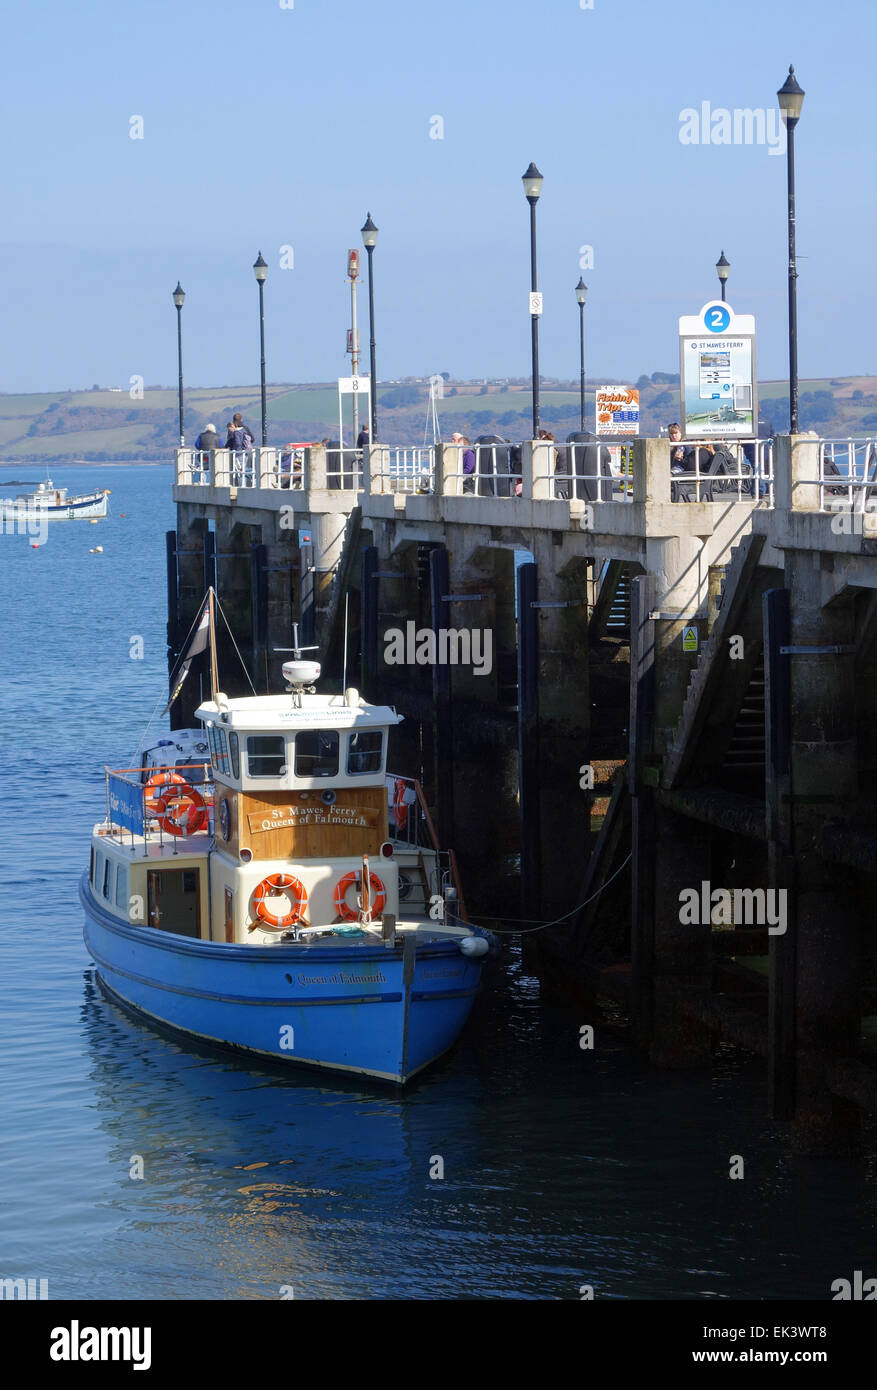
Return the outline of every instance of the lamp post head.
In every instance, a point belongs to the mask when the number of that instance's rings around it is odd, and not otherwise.
[[[543,177],[532,161],[522,177],[525,195],[531,206],[537,202],[542,190]]]
[[[782,118],[788,126],[794,127],[800,116],[805,93],[796,80],[793,66],[790,65],[789,74],[784,84],[778,91],[777,95]]]
[[[729,278],[730,262],[726,259],[723,249],[719,259],[716,263],[716,268],[719,280],[724,283]]]
[[[172,293],[173,302],[177,309],[181,309],[185,299],[185,294],[178,280],[176,288]]]
[[[266,261],[264,260],[260,250],[257,261],[253,265],[255,277],[260,284],[266,282],[268,266]]]
[[[587,287],[584,283],[581,276],[575,290],[576,300],[580,306],[584,306],[587,300]]]
[[[378,229],[372,220],[370,212],[367,215],[367,219],[361,230],[363,243],[367,250],[372,250],[376,245],[378,233]]]

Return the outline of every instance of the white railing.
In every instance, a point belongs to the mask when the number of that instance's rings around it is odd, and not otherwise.
[[[367,457],[371,476],[364,479],[363,452],[350,446],[324,449],[325,487],[331,490],[434,494],[437,453],[441,452],[444,495],[515,499],[522,497],[524,463],[530,459],[530,445],[502,442],[439,445],[434,447],[372,446]],[[773,440],[715,440],[731,453],[734,466],[723,451],[717,460],[702,441],[683,440],[684,460],[677,465],[671,463],[672,442],[661,440],[670,474],[670,495],[672,501],[757,501],[774,505]],[[591,441],[537,441],[532,454],[532,480],[539,497],[570,502],[634,501],[633,445]],[[244,489],[308,489],[311,484],[311,445],[304,444],[236,450],[199,451],[185,448],[177,452],[177,483],[183,485]],[[871,486],[877,487],[877,448],[872,440],[822,440],[819,475],[821,506],[866,505]]]
[[[382,449],[380,467],[377,476],[389,480],[390,489],[394,492],[419,494],[432,493],[434,489],[434,455],[432,447],[404,447],[390,446]],[[372,452],[372,464],[373,470],[377,459]]]
[[[455,495],[473,495],[483,497],[514,497],[520,495],[522,445],[504,442],[487,444],[445,444],[445,491]],[[453,480],[455,485],[448,489],[447,484]],[[466,458],[467,454],[472,454],[472,460]]]
[[[820,484],[819,505],[821,511],[849,511],[860,512],[877,510],[877,439],[871,437],[862,439],[829,439],[820,441],[818,479],[797,480]]]
[[[668,441],[667,445],[671,460],[671,501],[685,502],[698,501],[766,501],[773,506],[773,440],[721,440],[709,441],[717,451],[713,453],[700,441],[685,441],[678,445]],[[733,467],[728,466],[724,452],[718,453],[718,444],[723,445],[733,459]],[[673,462],[674,452],[680,448],[684,451],[682,465]]]

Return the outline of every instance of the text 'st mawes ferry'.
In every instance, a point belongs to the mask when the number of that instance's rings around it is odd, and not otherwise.
[[[388,732],[402,719],[393,708],[367,705],[353,688],[333,696],[315,693],[320,666],[297,653],[283,668],[287,694],[228,699],[218,689],[212,654],[212,697],[195,712],[207,735],[174,735],[134,769],[107,772],[107,817],[93,832],[90,869],[81,879],[80,894],[86,913],[85,942],[109,993],[148,1017],[201,1038],[274,1058],[404,1083],[455,1043],[477,993],[490,935],[466,924],[453,854],[440,851],[421,788],[415,780],[386,773]],[[213,594],[208,599],[212,637]]]
[[[105,517],[107,513],[107,498],[110,490],[102,489],[90,493],[69,497],[67,488],[55,488],[49,478],[39,485],[34,492],[21,494],[13,498],[0,498],[0,516],[25,521],[44,519],[53,520],[92,519]]]

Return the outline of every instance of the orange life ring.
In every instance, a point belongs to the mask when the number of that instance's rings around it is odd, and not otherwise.
[[[351,885],[359,886],[361,879],[361,871],[351,870],[340,879],[334,891],[334,902],[337,913],[343,920],[350,921],[358,920],[359,912],[351,909],[346,900],[346,894]],[[386,889],[380,877],[373,872],[369,872],[369,884],[372,894],[372,900],[370,906],[371,915],[377,916],[382,913],[387,901]]]
[[[162,829],[173,836],[181,836],[201,830],[208,823],[209,815],[203,799],[198,791],[187,783],[181,775],[166,769],[151,775],[144,788],[144,803],[147,816],[158,819]]]
[[[202,796],[194,787],[184,783],[185,790],[181,789],[179,793],[167,801],[167,812],[161,823],[163,828],[170,834],[179,836],[193,834],[203,829],[209,823],[209,813]]]
[[[407,827],[408,809],[405,800],[406,787],[403,779],[396,779],[394,787],[394,815],[397,835]]]
[[[286,929],[301,921],[306,924],[304,915],[308,899],[307,892],[301,881],[293,875],[284,873],[275,873],[262,880],[255,889],[253,895],[253,905],[256,915],[265,926],[272,928]],[[272,914],[265,905],[266,897],[281,892],[286,892],[290,899],[291,905],[290,911],[282,917]]]

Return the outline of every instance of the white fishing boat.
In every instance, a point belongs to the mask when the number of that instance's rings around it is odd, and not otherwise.
[[[109,489],[97,489],[91,493],[68,496],[68,488],[56,488],[48,477],[45,482],[39,484],[33,492],[20,494],[13,498],[0,498],[0,517],[23,522],[46,519],[51,520],[96,519],[107,516]]]
[[[467,922],[453,853],[441,851],[419,782],[387,771],[388,733],[403,718],[392,707],[369,705],[352,687],[334,695],[316,692],[320,664],[304,659],[294,637],[294,660],[283,665],[287,694],[228,698],[217,688],[212,591],[173,690],[178,692],[194,653],[206,649],[209,618],[212,696],[195,711],[202,729],[178,732],[141,753],[138,767],[107,771],[107,816],[93,831],[90,865],[79,886],[86,917],[85,940],[103,986],[112,996],[149,1019],[215,1043],[271,1058],[405,1083],[454,1044],[472,1008],[491,937]]]

